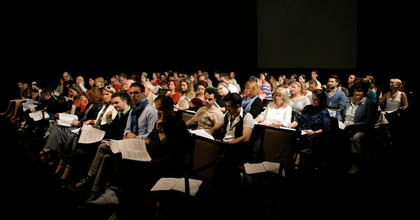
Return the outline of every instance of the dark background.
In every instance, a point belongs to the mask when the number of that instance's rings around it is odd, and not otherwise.
[[[270,20],[269,15],[257,14],[257,0],[227,1],[207,1],[140,2],[133,5],[112,3],[91,5],[81,4],[24,4],[6,5],[2,28],[2,55],[3,88],[6,92],[1,105],[6,106],[8,99],[15,98],[17,81],[21,80],[29,83],[35,80],[41,81],[43,87],[49,85],[56,86],[63,71],[68,71],[74,76],[83,75],[86,83],[90,76],[109,76],[123,72],[128,74],[157,71],[176,70],[190,74],[200,69],[208,71],[212,77],[214,71],[236,71],[238,81],[242,86],[248,77],[265,70],[276,77],[281,74],[288,76],[293,73],[309,75],[311,68],[318,68],[321,82],[325,82],[328,75],[338,74],[346,86],[347,74],[354,73],[360,76],[373,75],[384,90],[388,90],[388,82],[391,77],[407,79],[417,75],[407,66],[414,61],[413,50],[409,39],[413,28],[410,24],[412,15],[408,12],[412,7],[404,3],[378,4],[357,1],[357,47],[355,56],[356,64],[355,68],[326,68],[322,66],[305,66],[289,68],[268,68],[258,65],[258,34],[257,19]],[[334,20],[323,19],[326,27]],[[328,6],[336,1],[321,1]],[[301,1],[297,6],[307,7]],[[269,0],[263,4],[271,4]],[[316,25],[322,28],[323,24]]]

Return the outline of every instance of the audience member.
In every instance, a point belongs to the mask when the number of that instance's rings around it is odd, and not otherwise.
[[[63,88],[63,94],[62,92],[61,96],[68,96],[68,90],[70,86],[70,85],[74,84],[74,80],[73,82],[72,77],[69,72],[65,71],[64,73],[63,71],[63,77],[64,81]]]
[[[147,101],[144,93],[145,89],[143,85],[139,83],[132,83],[130,87],[129,94],[134,105],[134,107],[130,113],[127,120],[127,126],[124,132],[124,139],[135,139],[135,138],[143,140],[148,136],[153,129],[158,116],[156,112],[156,109],[151,106]]]
[[[296,81],[291,83],[290,88],[291,95],[290,104],[294,111],[298,112],[300,114],[305,106],[310,104],[310,100],[304,95],[306,90],[305,88],[305,84],[299,81]]]
[[[110,86],[112,86],[115,90],[117,92],[121,92],[121,87],[123,86],[119,83],[118,76],[112,76],[110,80]]]
[[[147,83],[143,83],[143,85],[145,88],[145,93],[144,91],[146,99],[149,103],[151,105],[154,107],[155,107],[155,98],[158,97],[154,94],[152,90],[153,86],[150,82],[145,82]]]
[[[292,108],[289,101],[289,96],[287,92],[284,88],[280,87],[275,90],[273,102],[268,104],[266,109],[254,119],[258,123],[265,126],[276,127],[285,127],[291,124]]]
[[[153,72],[152,74],[152,78],[150,82],[150,84],[151,82],[153,86],[158,86],[160,84],[160,80],[159,80],[157,75],[156,72]]]
[[[232,93],[238,93],[238,89],[237,88],[230,80],[230,78],[228,74],[226,73],[221,73],[219,78],[220,82],[223,82],[227,84],[228,86],[228,90]]]
[[[290,124],[287,128],[295,128],[298,130],[304,131],[306,134],[300,137],[300,145],[301,149],[309,149],[317,146],[322,140],[323,134],[330,132],[330,114],[326,108],[327,102],[327,94],[322,90],[318,89],[312,92],[312,105],[308,105],[304,107],[300,116],[295,121]]]
[[[317,80],[318,75],[318,71],[316,70],[312,70],[311,73],[311,79],[316,80],[317,86],[317,87],[321,88],[322,84]],[[308,85],[305,86],[309,87]]]
[[[348,82],[347,80],[348,86],[348,97],[352,97],[354,96],[353,91],[354,90],[353,86],[356,79],[356,76],[354,74],[350,74],[348,78]]]
[[[228,90],[228,86],[227,84],[223,82],[219,82],[217,87],[218,93],[219,94],[216,100],[216,104],[217,104],[220,111],[224,113],[226,112],[226,106],[224,101],[224,97],[231,92]]]
[[[258,84],[253,81],[249,81],[245,83],[244,97],[243,95],[241,106],[246,111],[250,113],[251,114],[253,118],[255,118],[260,114],[263,109],[263,104],[261,100],[258,96],[258,89],[257,85]],[[271,97],[271,93],[270,91],[270,95]]]
[[[189,79],[185,78],[183,79],[181,79],[180,84],[181,88],[180,95],[181,96],[179,100],[178,101],[177,106],[179,110],[185,110],[189,109],[190,105],[188,104],[190,103],[189,101],[195,97],[195,91],[194,91]]]
[[[103,97],[99,89],[95,88],[92,88],[87,91],[86,95],[88,100],[84,101],[89,104],[86,107],[83,111],[78,111],[80,112],[78,115],[79,120],[71,123],[71,127],[60,126],[57,121],[53,123],[50,129],[48,139],[44,148],[39,154],[47,154],[51,151],[62,152],[62,145],[66,143],[68,137],[72,130],[78,127],[82,126],[85,121],[91,120],[96,118],[98,113],[101,109],[103,105],[102,103]],[[58,114],[55,116],[58,117]],[[74,87],[78,87],[77,85]],[[70,91],[73,89],[69,89]]]
[[[394,78],[390,80],[390,87],[391,91],[386,92],[382,98],[379,102],[379,106],[381,106],[385,101],[386,103],[385,112],[393,112],[397,110],[402,106],[404,106],[403,108],[404,110],[408,108],[409,106],[406,94],[400,91],[398,90],[400,90],[402,86],[402,82],[400,79]]]
[[[377,104],[367,95],[370,87],[370,83],[364,79],[355,83],[354,88],[354,96],[348,100],[342,105],[337,114],[337,119],[345,125],[343,126],[349,126],[357,123],[357,129],[352,129],[349,133],[350,147],[351,147],[350,151],[353,156],[353,164],[349,172],[351,174],[357,173],[360,168],[360,155],[362,147],[361,140],[369,133],[373,130],[374,126],[378,120],[377,109]]]
[[[216,124],[221,122],[223,119],[223,113],[214,105],[215,99],[217,92],[214,88],[206,88],[205,90],[204,101],[204,106],[200,108],[199,108],[192,118],[187,121],[186,124],[187,128],[197,125],[197,129],[209,129],[213,128]]]
[[[154,128],[145,140],[147,150],[152,160],[157,160],[178,153],[186,147],[186,143],[188,143],[189,135],[187,130],[185,124],[179,116],[177,116],[173,110],[174,103],[170,97],[166,96],[159,96],[156,100],[155,106],[158,111],[159,118],[153,126]],[[116,159],[117,163],[116,167],[112,166],[103,166],[104,162],[109,164],[109,160],[102,159],[102,164],[99,168],[100,170],[97,174],[95,180],[92,190],[92,196],[90,196],[87,202],[89,204],[99,204],[103,205],[119,203],[118,195],[122,193],[129,195],[130,193],[130,185],[132,185],[133,180],[138,179],[138,175],[131,175],[141,170],[145,174],[153,174],[152,170],[157,173],[156,168],[153,163],[144,163],[133,161]],[[180,164],[171,164],[172,167],[165,167],[174,172],[181,172],[178,170],[173,170],[173,167],[178,168],[182,171],[182,160]],[[99,175],[99,172],[102,174],[107,172],[103,170],[108,168],[108,172],[112,171],[115,167],[114,178],[110,178],[109,176]],[[110,187],[104,191],[106,182],[110,182]],[[166,176],[173,176],[174,173],[165,172]],[[101,192],[105,193],[98,197]],[[142,176],[143,179],[148,177]]]
[[[84,93],[85,92],[88,90],[85,88],[85,84],[84,79],[82,76],[77,76],[76,79],[76,84],[78,84]]]
[[[262,84],[261,89],[262,89],[265,94],[267,94],[267,96],[264,98],[267,99],[272,100],[267,97],[268,95],[267,92],[264,92],[265,91],[264,88],[267,87],[269,88],[266,90],[270,91],[270,96],[271,94],[271,89],[272,91],[271,85],[268,81],[269,75],[267,72],[263,72],[261,73],[260,74],[260,79],[262,80]]]
[[[95,87],[99,89],[102,89],[103,88],[105,84],[104,83],[104,78],[102,77],[99,77],[95,78]]]
[[[347,101],[347,97],[346,96],[341,90],[337,89],[337,87],[340,81],[337,75],[331,75],[329,78],[327,86],[328,86],[328,88],[325,92],[327,96],[327,107],[332,108],[339,108]]]
[[[166,95],[171,97],[175,103],[177,103],[180,97],[179,89],[179,85],[178,81],[173,79],[174,80],[170,80],[168,84],[168,89],[169,89]]]

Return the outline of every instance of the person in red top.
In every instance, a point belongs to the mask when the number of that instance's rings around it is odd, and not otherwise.
[[[176,80],[170,80],[168,84],[168,88],[169,90],[166,95],[166,96],[170,96],[173,100],[174,103],[177,103],[180,97],[179,88],[179,82]]]
[[[110,82],[111,80],[110,86],[114,88],[115,90],[115,91],[119,92],[121,89],[121,84],[119,84],[118,78],[116,76],[112,76],[114,77],[111,77]]]
[[[158,86],[161,82],[158,78],[157,74],[155,73],[157,72],[153,72],[152,75],[152,80],[149,82],[152,83],[153,86]]]

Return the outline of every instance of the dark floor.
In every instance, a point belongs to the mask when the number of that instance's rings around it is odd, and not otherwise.
[[[254,188],[249,179],[246,175],[241,189],[220,191],[214,195],[212,200],[207,201],[206,206],[200,208],[198,212],[194,212],[194,218],[201,219],[227,218],[244,219],[354,219],[358,218],[387,219],[399,219],[412,211],[408,204],[417,204],[408,201],[417,200],[417,193],[409,187],[410,180],[413,173],[407,172],[409,164],[399,158],[404,158],[410,154],[409,146],[413,147],[407,139],[402,137],[404,141],[396,143],[392,146],[382,147],[378,144],[373,147],[371,155],[364,168],[357,175],[350,175],[346,173],[346,167],[335,167],[320,174],[313,175],[297,171],[297,176],[290,185],[283,187],[271,215],[268,214],[272,192],[268,184],[263,182],[263,188]],[[12,125],[1,115],[0,122],[2,146],[2,188],[6,196],[1,196],[5,204],[1,206],[3,216],[13,215],[15,219],[26,219],[39,217],[41,219],[107,219],[117,207],[91,207],[78,210],[77,205],[81,195],[62,188],[50,174],[56,168],[40,163],[38,153],[43,147],[45,140],[40,137],[36,137],[31,131],[17,132],[16,125]],[[148,191],[150,186],[141,186],[142,190],[136,201],[129,206],[130,216],[136,219],[147,219],[151,217],[151,195]],[[187,212],[185,216],[190,216],[192,212]]]

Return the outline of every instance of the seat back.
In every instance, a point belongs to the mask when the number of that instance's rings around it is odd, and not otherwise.
[[[193,153],[192,166],[193,174],[195,171],[198,172],[193,175],[197,176],[205,182],[211,185],[213,183],[215,168],[216,163],[219,157],[221,148],[220,143],[212,140],[196,136],[194,137],[196,138]],[[201,172],[199,168],[205,168]]]
[[[182,113],[182,119],[185,123],[186,122],[194,116],[194,114],[184,111]]]
[[[289,167],[290,159],[293,153],[292,147],[295,143],[297,135],[297,131],[278,128],[269,127],[265,127],[262,139],[262,149],[263,147],[265,161],[280,163],[282,164],[287,174]],[[285,154],[277,159],[275,158],[283,153]]]

